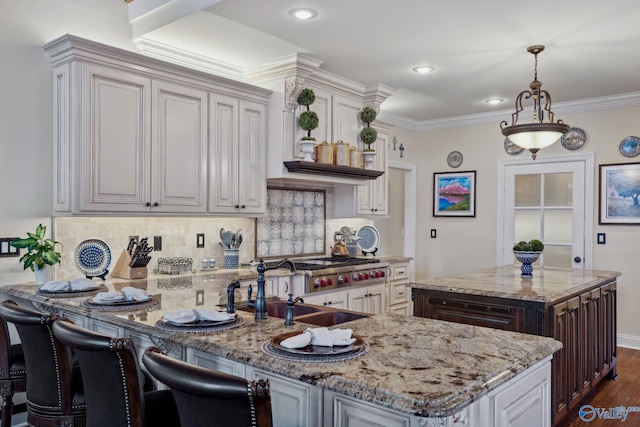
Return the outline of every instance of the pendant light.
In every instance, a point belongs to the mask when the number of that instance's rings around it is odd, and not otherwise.
[[[530,151],[534,160],[539,150],[551,145],[560,139],[562,135],[570,129],[570,125],[564,124],[561,119],[554,123],[554,114],[551,110],[551,96],[546,90],[541,90],[542,83],[537,78],[537,55],[545,49],[544,45],[535,45],[527,48],[528,52],[533,54],[535,58],[534,79],[529,86],[531,90],[526,90],[517,95],[515,106],[516,110],[512,115],[512,124],[507,127],[507,121],[502,121],[500,125],[503,135],[507,137],[515,144]],[[519,114],[524,110],[522,104],[524,100],[533,100],[533,108],[531,121],[518,124]],[[545,123],[545,112],[547,121]]]

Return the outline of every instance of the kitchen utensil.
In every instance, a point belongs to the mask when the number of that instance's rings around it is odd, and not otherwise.
[[[223,227],[220,230],[220,237],[226,248],[231,248],[232,242],[234,238],[235,234],[233,232],[229,231],[225,231]]]
[[[236,248],[239,248],[242,243],[243,239],[242,233],[241,235],[240,233],[237,237]]]
[[[130,239],[127,247],[127,251],[130,256],[132,255],[135,248],[137,244],[137,239],[133,237],[131,238]]]

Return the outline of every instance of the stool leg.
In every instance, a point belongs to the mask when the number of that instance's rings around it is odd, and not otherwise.
[[[11,422],[13,406],[13,400],[12,402],[13,393],[8,394],[3,394],[2,397],[3,398],[1,410],[1,414],[0,418],[2,427],[11,426]]]

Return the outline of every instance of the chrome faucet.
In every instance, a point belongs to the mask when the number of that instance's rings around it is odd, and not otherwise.
[[[267,315],[267,310],[265,296],[265,278],[264,274],[266,271],[279,268],[286,264],[290,266],[291,273],[296,273],[295,265],[291,260],[285,259],[276,265],[268,268],[262,259],[260,259],[257,269],[258,273],[257,282],[257,292],[255,301],[248,300],[250,304],[255,306],[254,314],[255,320],[265,320]]]

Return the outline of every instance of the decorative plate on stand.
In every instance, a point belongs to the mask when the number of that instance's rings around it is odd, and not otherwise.
[[[360,248],[365,256],[368,252],[375,256],[380,240],[380,236],[379,232],[375,227],[366,225],[361,227],[358,231],[356,236],[357,238],[357,244]]]
[[[87,278],[99,277],[104,280],[109,271],[108,268],[111,261],[111,253],[107,243],[97,238],[92,238],[81,242],[76,249],[74,258],[76,266]]]

